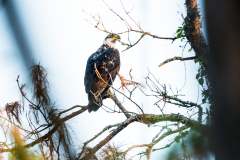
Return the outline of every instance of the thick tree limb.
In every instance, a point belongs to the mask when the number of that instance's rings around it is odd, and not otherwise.
[[[141,114],[137,116],[138,120],[136,121],[146,124],[153,124],[158,123],[163,121],[178,122],[183,124],[189,127],[198,128],[205,128],[205,125],[202,124],[197,121],[190,119],[182,115],[178,114],[166,114],[162,115],[150,114]]]
[[[184,20],[185,21],[184,30],[187,40],[189,41],[191,46],[195,52],[196,56],[202,61],[205,67],[206,67],[208,59],[207,61],[208,47],[208,45],[205,39],[201,30],[201,24],[200,13],[199,15],[197,0],[186,0],[185,3],[187,11],[187,15]]]

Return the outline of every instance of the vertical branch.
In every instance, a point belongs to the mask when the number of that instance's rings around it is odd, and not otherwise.
[[[14,39],[18,49],[19,49],[21,55],[22,61],[23,61],[25,65],[25,69],[28,70],[31,65],[35,64],[34,58],[32,55],[32,49],[29,44],[28,38],[27,38],[25,30],[20,18],[18,11],[17,12],[16,2],[11,0],[6,0],[2,2],[2,4],[6,14],[8,24],[12,34],[13,38]]]
[[[200,13],[199,15],[197,0],[186,0],[185,3],[187,11],[187,15],[184,20],[185,22],[184,30],[186,35],[187,40],[189,41],[192,48],[194,49],[196,56],[202,60],[206,68],[207,63],[208,59],[207,61],[208,46],[202,32],[201,31],[201,24]]]

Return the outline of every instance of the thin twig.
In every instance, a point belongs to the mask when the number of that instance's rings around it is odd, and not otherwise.
[[[159,64],[158,66],[161,67],[164,65],[173,61],[178,61],[176,60],[182,61],[193,60],[197,58],[197,56],[188,57],[182,58],[184,57],[179,57],[175,56],[177,57],[170,58]]]

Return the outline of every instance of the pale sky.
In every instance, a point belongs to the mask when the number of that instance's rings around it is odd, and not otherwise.
[[[124,26],[118,18],[110,12],[101,0],[34,0],[14,0],[17,2],[20,15],[22,19],[37,62],[39,62],[47,69],[48,73],[51,94],[56,105],[64,109],[77,104],[87,105],[87,97],[84,89],[83,80],[87,58],[101,46],[106,34],[97,30],[90,22],[92,19],[90,15],[100,16],[106,27],[114,32],[124,30]],[[170,86],[174,89],[180,89],[184,99],[190,100],[194,102],[200,101],[199,88],[195,78],[197,67],[193,62],[174,62],[159,68],[158,64],[168,58],[176,56],[190,56],[194,53],[188,53],[188,48],[183,52],[179,46],[183,44],[179,41],[174,42],[163,40],[158,40],[147,37],[135,47],[121,54],[121,74],[127,77],[130,69],[133,69],[134,80],[140,82],[144,82],[144,78],[150,70],[161,82]],[[150,0],[146,1],[142,0],[123,0],[123,2],[134,18],[141,26],[144,30],[160,36],[173,37],[177,27],[181,25],[183,21],[182,14],[185,15],[184,0],[173,0],[169,1],[163,0]],[[0,10],[0,46],[0,106],[4,106],[9,101],[21,100],[17,89],[16,80],[17,75],[21,75],[21,81],[26,81],[26,76],[22,70],[23,68],[19,61],[18,52],[13,43],[5,21],[3,11]],[[81,145],[81,142],[90,138],[103,128],[106,125],[124,120],[124,115],[107,113],[103,109],[99,109],[96,113],[85,113],[76,117],[68,122],[73,133],[75,145]],[[141,124],[132,124],[113,139],[112,143],[121,146],[128,146],[132,144],[149,143],[157,130],[153,129]],[[153,113],[155,109],[151,108],[149,100],[138,93],[134,98],[139,104],[143,105],[146,112]],[[106,0],[109,6],[119,13],[124,14],[119,0]],[[165,151],[153,153],[153,159],[157,159],[165,155]],[[112,102],[107,100],[103,103],[108,106],[112,106]],[[119,86],[119,80],[115,80],[114,86]],[[131,107],[127,101],[125,105]],[[175,107],[168,111],[174,111]],[[133,39],[137,37],[132,35]],[[131,109],[135,110],[133,105]]]

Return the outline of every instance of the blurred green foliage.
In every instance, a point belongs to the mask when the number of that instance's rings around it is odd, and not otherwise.
[[[13,141],[14,143],[14,147],[13,151],[10,152],[9,157],[8,159],[11,160],[42,160],[44,159],[40,157],[42,156],[38,156],[28,150],[25,146],[25,144],[18,129],[14,128],[13,127],[12,134]]]

